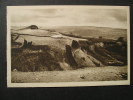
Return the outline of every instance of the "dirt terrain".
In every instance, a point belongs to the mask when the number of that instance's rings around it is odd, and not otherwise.
[[[14,83],[19,83],[48,82],[70,82],[93,81],[102,81],[123,80],[127,79],[127,48],[126,33],[126,29],[99,28],[95,27],[63,27],[65,28],[59,27],[63,30],[51,29],[39,28],[34,25],[24,28],[11,30],[11,81]],[[113,39],[108,38],[112,37]],[[67,31],[68,33],[64,32]]]
[[[11,79],[13,83],[35,83],[42,82],[46,83],[51,82],[74,82],[91,81],[105,81],[126,80],[127,78],[127,66],[119,67],[121,66],[115,66],[117,67],[112,66],[109,66],[105,67],[93,67],[81,69],[74,70],[60,71],[49,71],[33,72],[12,72],[11,75]]]

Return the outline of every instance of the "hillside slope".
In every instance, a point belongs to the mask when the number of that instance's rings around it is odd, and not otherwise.
[[[124,52],[125,52],[126,48],[125,42],[112,40],[109,44],[107,43],[102,42],[98,41],[95,42],[88,39],[86,39],[74,36],[72,37],[68,35],[64,35],[57,31],[52,32],[44,29],[30,29],[30,27],[18,30],[13,30],[11,31],[12,41],[11,58],[12,66],[12,70],[25,71],[43,71],[47,70],[51,71],[56,70],[68,70],[81,68],[88,67],[97,67],[113,65],[114,66],[121,66],[126,65],[127,61],[126,55],[124,55],[120,54]],[[121,53],[116,52],[115,53],[115,49],[112,53],[112,45],[120,50]],[[93,40],[98,40],[95,38],[93,38]]]
[[[116,39],[120,37],[118,36],[124,37],[126,40],[127,36],[127,30],[125,29],[111,28],[105,27],[101,27],[87,26],[64,26],[60,27],[52,27],[50,28],[60,32],[64,32],[69,34],[70,33],[74,34],[75,35],[90,37],[97,38],[100,36],[104,37],[105,38],[112,39]]]

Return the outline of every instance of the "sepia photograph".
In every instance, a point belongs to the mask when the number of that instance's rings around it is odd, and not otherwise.
[[[130,23],[129,6],[100,6],[78,5],[51,5],[47,6],[42,5],[38,6],[7,6],[7,87],[51,87],[90,86],[97,86],[120,85],[130,85]]]

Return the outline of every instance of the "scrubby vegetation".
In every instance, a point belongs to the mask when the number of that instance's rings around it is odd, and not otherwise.
[[[49,46],[45,46],[46,45],[42,46],[32,46],[28,48],[12,48],[12,70],[15,69],[17,69],[19,71],[37,71],[50,70],[48,71],[53,70],[62,70],[62,69],[59,64],[58,61],[58,60],[62,60],[63,55],[58,51],[52,51],[52,50]],[[54,56],[51,56],[53,55],[49,52],[53,52]]]
[[[34,26],[30,27],[26,27],[26,33],[21,34],[21,31],[20,29],[17,34],[12,33],[11,36],[11,65],[12,70],[24,71],[25,72],[44,71],[63,70],[72,69],[76,69],[86,67],[91,67],[116,66],[122,66],[127,64],[127,41],[125,41],[123,37],[119,37],[119,38],[115,40],[113,39],[108,39],[103,37],[99,35],[99,37],[98,38],[86,37],[78,35],[73,34],[73,33],[68,34],[61,32],[57,33],[62,35],[61,39],[56,38],[52,38],[50,33],[52,31],[48,30],[46,30],[50,32],[45,32],[46,36],[50,36],[49,37],[47,40],[47,45],[44,45],[40,42],[46,42],[46,40],[40,41],[37,43],[40,45],[36,45],[33,43],[38,42],[31,39],[36,38],[40,39],[40,37],[42,37],[43,30],[38,29],[38,27]],[[20,41],[22,42],[17,42],[15,41],[21,37],[22,34],[23,38],[27,36],[29,37]],[[27,34],[27,28],[29,33],[29,31],[34,33],[31,38],[31,34]],[[38,32],[41,31],[39,35],[40,36],[34,36],[39,34],[34,32]],[[25,27],[24,29],[23,27],[22,32],[25,32]],[[32,31],[28,28],[33,28]],[[44,38],[45,39],[48,37]]]

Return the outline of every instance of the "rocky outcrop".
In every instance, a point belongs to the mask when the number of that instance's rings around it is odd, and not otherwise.
[[[49,36],[49,32],[47,36],[42,36],[44,30],[38,29],[37,25],[32,25],[30,26],[20,30],[20,34],[16,33],[12,34],[12,62],[12,69],[15,69],[19,71],[34,71],[55,70],[63,70],[76,69],[84,67],[91,67],[110,66],[119,66],[123,65],[127,63],[127,42],[124,41],[123,38],[120,38],[116,41],[111,41],[113,40],[108,41],[105,39],[103,40],[102,38],[98,39],[98,40],[94,38],[88,39],[75,36],[67,35],[52,32],[56,35]],[[42,31],[41,35],[38,35],[38,31]],[[24,34],[21,34],[22,31],[24,31]],[[31,30],[34,29],[36,30]],[[32,36],[33,38],[30,37]]]
[[[67,45],[66,46],[66,56],[68,61],[71,66],[78,66],[78,65],[75,60],[72,54],[71,46]]]
[[[81,44],[81,49],[86,51],[88,55],[91,55],[92,56],[99,61],[104,65],[109,66],[107,65],[120,66],[126,64],[126,59],[125,57],[120,55],[119,53],[113,52],[113,50],[112,51],[107,49],[111,49],[111,48],[113,49],[111,44],[111,47],[110,44],[105,44],[104,46],[104,43],[98,42],[96,43],[92,43],[92,44],[87,46],[86,44],[86,46],[82,45]],[[113,41],[113,47],[117,48],[120,46],[117,46]],[[118,49],[119,51],[120,53],[120,49]]]
[[[73,39],[72,44],[71,48],[72,46],[72,51],[73,57],[78,65],[78,66],[83,67],[98,67],[96,66],[100,67],[98,66],[103,66],[103,64],[92,56],[86,53],[85,51],[81,50],[81,48],[78,42],[74,40]]]
[[[24,42],[22,48],[27,48],[31,46],[32,45],[32,41],[30,42],[28,42],[28,41],[24,39]]]

